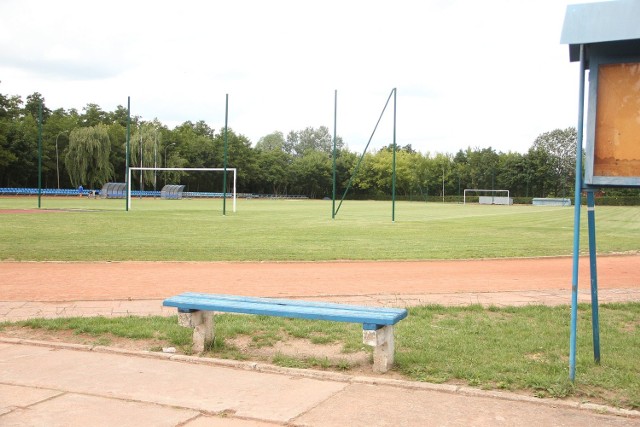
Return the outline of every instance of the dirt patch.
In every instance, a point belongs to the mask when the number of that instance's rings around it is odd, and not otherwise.
[[[291,337],[284,341],[278,341],[272,346],[256,346],[251,337],[245,336],[239,336],[226,341],[251,358],[264,359],[272,360],[278,354],[300,359],[325,359],[335,365],[345,362],[352,366],[358,366],[370,363],[370,353],[366,351],[362,351],[351,353],[344,353],[342,344],[315,344],[306,339],[294,338]]]
[[[232,339],[227,340],[227,345],[233,347],[239,351],[245,359],[257,362],[271,363],[283,357],[290,358],[294,363],[293,367],[303,367],[343,372],[355,375],[378,376],[386,378],[409,379],[393,370],[383,374],[373,373],[370,352],[365,350],[344,354],[342,344],[313,344],[309,340],[290,337],[284,341],[278,341],[272,346],[257,347],[249,336],[239,336]],[[151,339],[128,339],[109,334],[102,334],[98,336],[87,334],[80,334],[70,330],[51,330],[14,326],[5,326],[0,331],[0,337],[5,338],[34,340],[55,343],[64,343],[79,344],[91,346],[102,346],[137,351],[155,351],[160,352],[173,346],[164,340]],[[173,347],[175,354],[186,354],[185,349]],[[213,353],[210,357],[221,357]]]

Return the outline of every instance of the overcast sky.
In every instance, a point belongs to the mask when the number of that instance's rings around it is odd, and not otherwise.
[[[334,90],[338,91],[337,132],[352,151],[361,152],[369,138],[391,90],[397,87],[397,144],[409,144],[423,153],[456,153],[459,149],[492,147],[498,151],[526,152],[539,134],[577,124],[578,64],[569,62],[568,47],[559,43],[566,6],[586,1],[546,0],[435,0],[409,1],[343,0],[123,1],[66,1],[0,0],[0,94],[23,96],[40,91],[48,108],[79,109],[92,102],[109,112],[131,99],[131,113],[149,121],[156,118],[171,128],[187,120],[203,120],[217,131],[224,126],[225,95],[229,93],[229,126],[255,143],[265,134],[325,126],[333,132]],[[370,146],[375,149],[392,142],[392,107],[391,103]]]

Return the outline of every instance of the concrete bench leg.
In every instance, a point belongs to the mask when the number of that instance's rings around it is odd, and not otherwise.
[[[388,325],[376,330],[363,330],[363,343],[374,347],[373,362],[373,371],[377,373],[386,373],[394,362],[394,332],[393,325]]]
[[[184,313],[179,313],[179,325],[187,327],[193,328],[193,342],[192,351],[195,353],[200,353],[204,351],[205,346],[213,342],[214,338],[214,325],[213,312],[205,311],[194,311],[196,312]]]

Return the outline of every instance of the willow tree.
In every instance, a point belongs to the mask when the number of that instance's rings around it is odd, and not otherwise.
[[[95,126],[79,128],[72,131],[69,137],[69,144],[67,148],[64,160],[71,182],[74,187],[81,185],[91,188],[96,188],[100,187],[114,177],[114,172],[112,164],[110,162],[110,154],[111,146],[108,134],[108,127],[102,124]]]
[[[162,151],[162,141],[161,124],[156,119],[152,122],[142,122],[138,128],[133,131],[130,141],[130,152],[131,166],[142,167],[158,167],[162,166]],[[153,185],[157,174],[153,171],[144,171],[143,176],[144,184]],[[132,181],[136,181],[132,176]]]

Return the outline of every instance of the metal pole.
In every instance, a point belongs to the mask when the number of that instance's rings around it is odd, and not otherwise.
[[[594,191],[592,190],[587,192],[588,230],[589,244],[590,266],[591,297],[592,303],[592,326],[594,353],[594,359],[597,364],[600,364],[600,349],[599,318],[597,274],[596,251],[595,214],[595,198]]]
[[[227,172],[227,160],[228,138],[228,94],[226,94],[225,107],[225,118],[224,141],[224,153],[223,170],[224,168],[223,175],[223,215],[226,215],[226,188],[227,182],[226,178]]]
[[[129,162],[130,140],[130,97],[128,97],[127,105],[127,120],[126,135],[125,158],[125,186],[127,189],[125,206],[125,210],[129,211],[130,184],[129,171]]]
[[[344,200],[354,178],[357,173],[366,153],[366,152],[377,129],[392,96],[395,95],[395,87],[390,93],[383,109],[371,135],[364,149],[362,154],[359,159],[349,180],[340,202],[337,207],[335,213],[337,214]],[[394,147],[395,145],[395,105],[394,107]],[[392,204],[395,206],[395,203]]]
[[[393,90],[394,101],[393,124],[393,147],[392,184],[392,222],[395,222],[395,207],[396,185],[396,87]]]
[[[581,194],[582,188],[582,151],[583,129],[584,107],[585,73],[585,58],[584,45],[580,45],[580,67],[579,90],[578,122],[577,131],[575,188],[574,219],[573,259],[572,280],[572,292],[570,344],[570,380],[574,383],[575,377],[577,327],[578,285],[579,255],[580,225]]]
[[[139,132],[140,134],[140,167],[144,167],[143,162],[143,144],[142,129],[142,125],[141,123]],[[139,198],[142,199],[143,185],[143,172],[141,169],[140,174],[140,193]]]
[[[337,124],[337,90],[334,90],[334,121],[333,144],[333,180],[332,203],[332,219],[335,219],[335,212],[336,190],[336,144],[337,138],[336,140]]]
[[[154,168],[157,168],[157,129],[156,129],[154,145]],[[157,190],[157,170],[154,170],[154,199],[155,197],[155,193]]]
[[[41,206],[42,174],[42,99],[40,102],[38,116],[38,208],[42,207]]]

